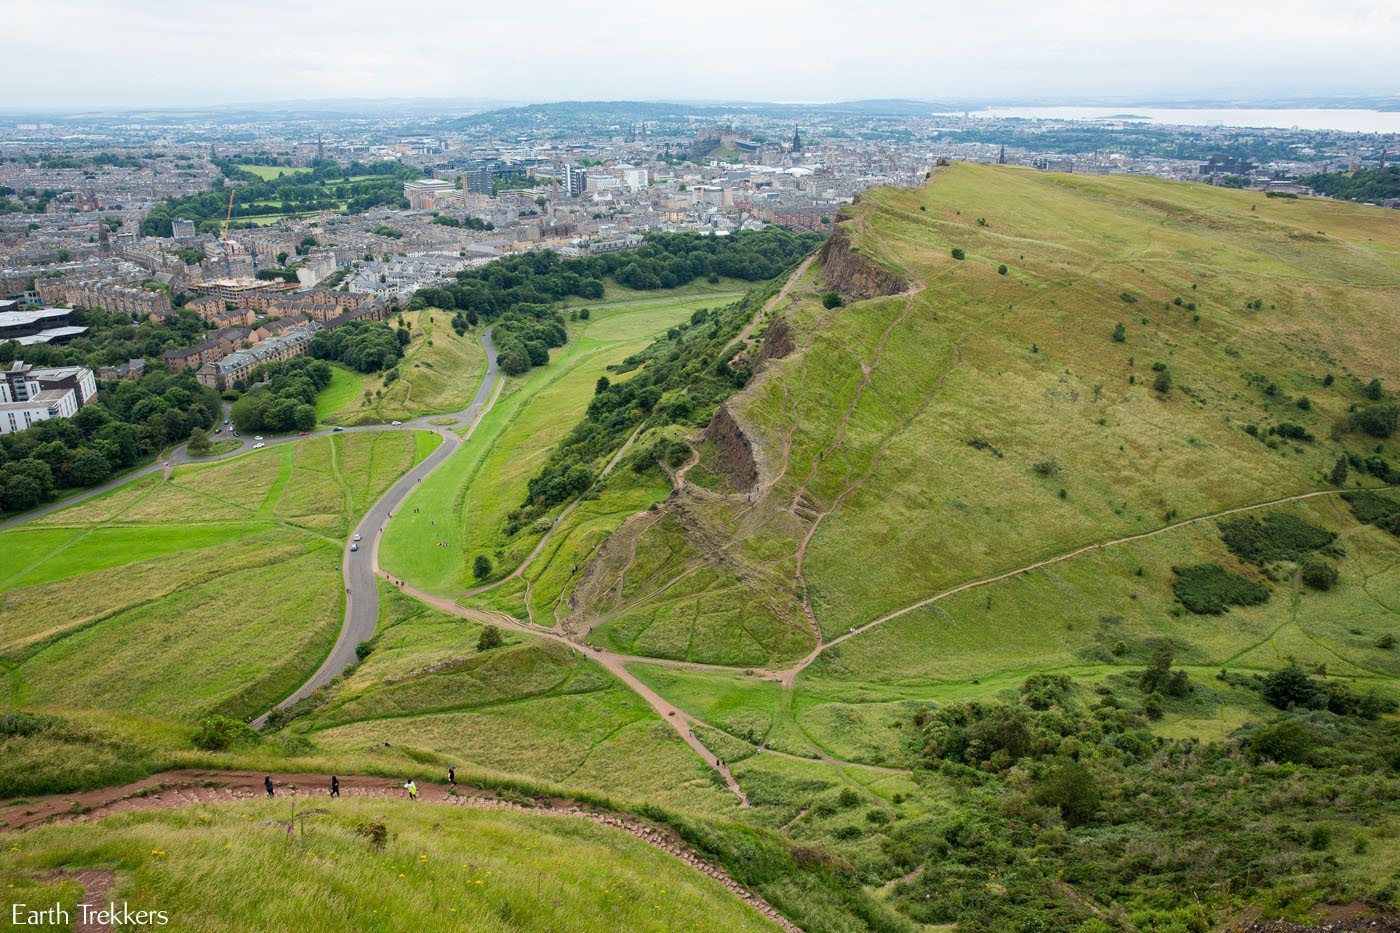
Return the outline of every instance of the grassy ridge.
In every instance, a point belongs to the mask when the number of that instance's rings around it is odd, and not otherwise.
[[[61,825],[6,838],[0,876],[0,908],[9,916],[11,903],[66,903],[72,913],[78,892],[72,882],[42,880],[49,865],[110,865],[118,870],[112,897],[137,909],[166,910],[175,928],[210,930],[284,929],[327,930],[471,929],[475,930],[770,929],[766,920],[707,876],[625,833],[576,818],[471,809],[434,804],[348,799],[318,803],[331,813],[305,818],[306,835],[291,839],[285,831],[264,821],[288,819],[289,804],[259,802],[130,815],[106,820],[97,827]],[[382,850],[376,850],[356,827],[380,821],[390,834]]]
[[[337,366],[331,383],[317,399],[317,420],[326,423],[348,425],[380,423],[460,410],[469,403],[485,372],[485,361],[477,333],[469,332],[460,336],[450,327],[451,314],[438,310],[403,313],[412,335],[403,357],[393,369],[392,380],[384,373],[359,374]]]

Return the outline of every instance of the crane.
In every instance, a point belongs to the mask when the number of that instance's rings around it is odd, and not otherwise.
[[[225,223],[223,224],[222,236],[223,247],[225,252],[226,272],[227,278],[232,279],[233,277],[231,259],[231,253],[229,248],[228,233],[230,225],[235,191],[231,187],[230,191]]]

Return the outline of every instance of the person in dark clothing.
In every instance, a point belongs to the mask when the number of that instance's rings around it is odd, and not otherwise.
[[[331,779],[331,785],[330,796],[338,798],[340,795],[340,783],[338,777],[333,775]]]
[[[449,783],[452,787],[456,787],[455,774],[455,766],[450,766],[448,770]]]
[[[270,776],[265,776],[264,785],[267,796],[271,797],[274,796],[274,787],[273,782]]]

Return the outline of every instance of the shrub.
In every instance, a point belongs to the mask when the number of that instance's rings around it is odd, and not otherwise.
[[[1112,335],[1112,339],[1116,342],[1125,342],[1126,338],[1126,330],[1125,326],[1122,322],[1118,322],[1115,326]]]
[[[1394,648],[1395,644],[1395,638],[1393,634],[1385,633],[1376,643],[1376,648],[1383,650],[1390,650]]]
[[[955,247],[951,251],[951,255],[953,259],[961,261],[961,260],[965,259],[965,253],[963,249]]]
[[[482,580],[490,576],[493,568],[490,559],[485,555],[477,555],[473,562],[473,574],[476,580]]]
[[[504,640],[500,630],[497,627],[488,625],[484,627],[479,637],[477,648],[478,652],[484,652],[498,648],[504,644]]]
[[[1335,533],[1313,525],[1288,513],[1270,512],[1260,517],[1249,515],[1223,520],[1219,524],[1222,539],[1228,548],[1240,559],[1260,565],[1277,560],[1298,560],[1304,555],[1330,545],[1337,538]]]
[[[844,301],[839,293],[832,291],[828,291],[822,295],[821,301],[823,306],[827,309],[834,309],[844,305]]]
[[[1221,614],[1231,605],[1256,605],[1268,601],[1269,589],[1264,584],[1236,575],[1213,563],[1172,568],[1177,577],[1173,584],[1174,595],[1188,611],[1198,614]]]
[[[1285,720],[1259,728],[1249,740],[1249,754],[1256,762],[1267,760],[1282,763],[1305,763],[1312,744],[1310,733],[1301,723],[1291,720]]]
[[[1041,477],[1048,478],[1058,474],[1060,467],[1057,460],[1052,457],[1043,457],[1035,462],[1032,468],[1035,474]]]
[[[360,641],[356,646],[355,651],[357,659],[362,661],[370,655],[374,651],[374,646],[371,640]]]
[[[1322,591],[1330,590],[1337,582],[1339,575],[1337,570],[1331,563],[1316,556],[1310,556],[1305,558],[1301,566],[1301,576],[1304,584],[1314,589]]]
[[[1352,425],[1370,436],[1383,439],[1390,438],[1395,432],[1399,409],[1393,404],[1367,406],[1352,415]]]
[[[1153,383],[1154,390],[1163,395],[1168,394],[1171,390],[1173,386],[1173,380],[1169,370],[1163,368],[1155,377]]]
[[[1004,276],[1008,274],[1008,267],[1004,264],[998,265],[998,274]]]
[[[216,715],[201,720],[192,738],[195,747],[210,751],[222,751],[236,743],[254,741],[258,740],[258,733],[244,722],[221,715]]]
[[[1076,762],[1066,762],[1049,771],[1032,792],[1032,800],[1038,804],[1057,808],[1066,825],[1072,828],[1092,820],[1100,806],[1101,795],[1088,768]]]

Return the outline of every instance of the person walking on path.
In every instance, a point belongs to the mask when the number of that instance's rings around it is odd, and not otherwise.
[[[264,782],[265,792],[268,797],[274,797],[274,786],[270,775],[267,776],[265,776]]]
[[[416,800],[418,795],[418,790],[414,781],[411,779],[405,783],[404,788],[408,793],[409,800]]]
[[[330,796],[336,798],[340,797],[340,783],[338,777],[333,775],[331,779],[331,783]]]
[[[456,784],[455,777],[455,766],[449,766],[448,771],[449,782],[450,786],[455,788]]]

